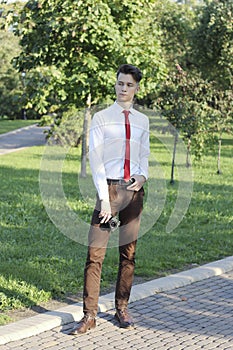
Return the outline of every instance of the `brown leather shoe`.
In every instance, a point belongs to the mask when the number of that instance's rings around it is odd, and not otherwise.
[[[121,328],[129,328],[134,326],[134,323],[132,318],[129,314],[127,310],[127,309],[123,310],[116,310],[115,318],[116,318],[119,323]]]
[[[92,329],[96,327],[96,320],[93,316],[87,315],[86,314],[78,324],[78,326],[74,327],[69,333],[69,335],[78,335],[86,333],[87,331]]]

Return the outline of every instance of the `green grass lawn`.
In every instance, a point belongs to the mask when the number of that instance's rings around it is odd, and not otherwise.
[[[37,123],[39,121],[33,120],[14,120],[4,119],[0,119],[0,134],[6,133],[14,130],[32,125]]]
[[[29,307],[52,298],[63,298],[70,293],[74,294],[82,291],[83,281],[83,271],[87,247],[72,240],[59,231],[47,215],[41,199],[39,184],[39,171],[44,147],[34,147],[17,152],[1,156],[1,175],[0,190],[1,196],[0,269],[0,324],[7,322],[7,310],[17,308]],[[156,153],[156,158],[163,168],[167,190],[165,204],[160,216],[154,226],[138,240],[136,267],[136,276],[149,279],[165,276],[172,272],[186,269],[232,255],[233,249],[233,215],[232,211],[233,203],[232,191],[233,187],[232,175],[233,171],[232,153],[233,149],[233,140],[227,135],[223,142],[222,153],[222,175],[217,175],[217,151],[204,157],[202,162],[193,164],[194,184],[190,206],[184,218],[177,228],[170,233],[166,233],[166,225],[175,202],[178,186],[177,182],[173,186],[169,184],[170,168],[170,157],[158,141],[153,143],[152,152]],[[86,219],[90,217],[92,210],[91,204],[85,202],[81,197],[77,179],[79,171],[80,149],[72,149],[64,161],[62,178],[64,191],[71,209]],[[107,250],[102,276],[102,288],[112,285],[116,280],[118,261],[118,249],[114,247]]]

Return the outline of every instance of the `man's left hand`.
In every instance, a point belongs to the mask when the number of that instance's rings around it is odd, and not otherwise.
[[[142,175],[133,175],[131,178],[135,180],[132,184],[127,187],[127,190],[134,191],[139,191],[145,182],[146,182],[146,178]]]

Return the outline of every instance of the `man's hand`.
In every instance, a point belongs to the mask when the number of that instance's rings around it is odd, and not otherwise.
[[[132,184],[127,187],[127,190],[135,191],[139,191],[143,185],[146,181],[145,177],[142,175],[133,175],[131,178],[135,180]]]
[[[107,201],[101,200],[101,210],[99,216],[102,219],[100,223],[104,223],[108,222],[111,218],[112,216],[111,211],[111,207],[109,201]]]

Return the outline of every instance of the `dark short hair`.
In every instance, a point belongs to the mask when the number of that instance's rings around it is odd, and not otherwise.
[[[119,67],[116,75],[118,80],[118,77],[120,73],[127,74],[131,74],[134,79],[138,84],[142,78],[142,73],[139,68],[136,67],[130,64],[124,64]]]

